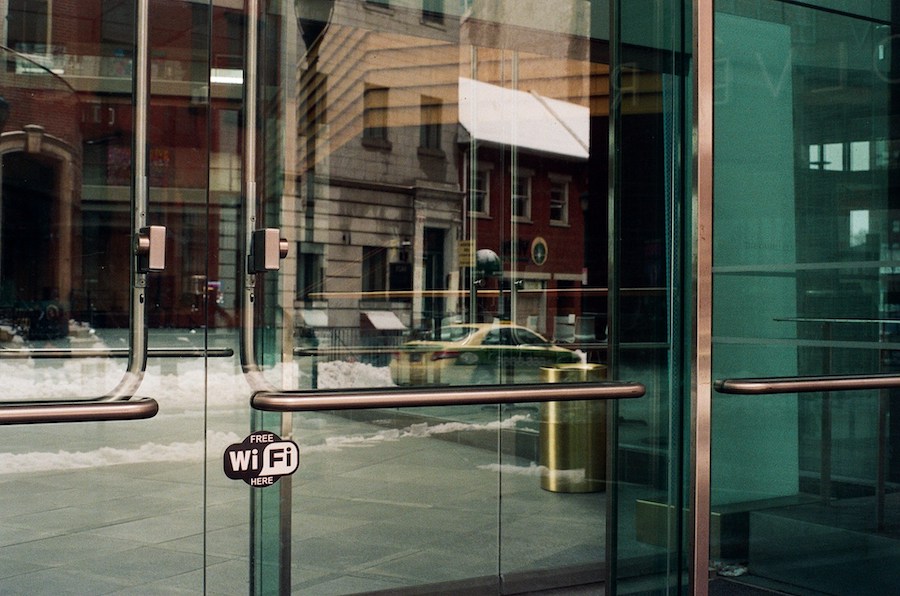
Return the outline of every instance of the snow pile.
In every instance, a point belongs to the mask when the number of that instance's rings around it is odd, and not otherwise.
[[[0,453],[0,475],[27,471],[28,473],[100,467],[113,465],[158,462],[170,462],[203,461],[205,451],[216,456],[224,451],[231,444],[241,442],[242,438],[234,433],[207,431],[206,441],[186,442],[175,442],[167,444],[146,443],[137,448],[125,449],[110,447],[102,447],[88,452],[75,452],[60,450],[56,452]]]
[[[402,429],[389,429],[380,431],[371,435],[361,435],[330,437],[326,438],[322,444],[308,446],[300,445],[301,453],[307,454],[315,452],[337,452],[344,448],[372,447],[386,442],[407,439],[429,438],[433,436],[455,432],[466,432],[486,430],[493,431],[511,428],[515,428],[518,422],[530,420],[528,415],[517,415],[506,419],[492,421],[484,423],[470,423],[454,422],[431,425],[427,423],[416,423]]]
[[[338,361],[319,363],[317,384],[319,389],[350,388],[362,388],[394,386],[388,367],[376,367],[370,364],[358,362]]]

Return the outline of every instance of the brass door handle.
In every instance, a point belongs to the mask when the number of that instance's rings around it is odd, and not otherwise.
[[[723,379],[714,382],[714,387],[717,392],[726,394],[749,395],[762,395],[807,392],[844,391],[884,389],[900,387],[900,376],[893,374],[876,374],[872,375],[839,375],[751,378]]]
[[[132,401],[88,401],[0,403],[0,425],[8,425],[105,421],[149,419],[158,413],[158,403],[152,398],[139,398]]]
[[[14,349],[0,349],[0,359],[18,359],[93,358],[103,357],[108,358],[120,358],[129,356],[129,348],[83,348],[79,349],[65,348],[16,348]],[[174,358],[201,357],[220,358],[233,356],[234,352],[233,348],[161,348],[148,348],[147,353],[148,358]]]
[[[258,391],[251,397],[251,404],[254,409],[277,412],[287,412],[430,406],[441,405],[473,405],[559,401],[632,399],[642,397],[647,391],[643,384],[631,382],[594,382],[588,383],[535,384],[521,385],[491,385],[467,387],[403,388],[379,388],[355,390],[308,390],[286,391]]]

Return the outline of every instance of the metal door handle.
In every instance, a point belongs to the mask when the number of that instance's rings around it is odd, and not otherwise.
[[[598,382],[594,383],[577,383],[475,386],[470,388],[454,387],[419,388],[379,388],[355,390],[334,390],[258,391],[251,397],[252,408],[266,411],[285,412],[431,406],[440,405],[465,405],[587,400],[611,400],[639,398],[647,392],[643,384],[631,382]]]
[[[717,392],[726,394],[753,395],[781,394],[786,393],[884,389],[900,387],[900,376],[893,374],[876,374],[872,375],[837,375],[726,379],[715,381],[714,386]]]
[[[89,348],[75,349],[53,348],[22,348],[20,349],[0,349],[0,359],[19,359],[90,358],[103,357],[116,358],[129,357],[129,348]],[[231,357],[234,353],[233,348],[149,348],[146,355],[150,358],[222,357]]]
[[[149,398],[139,398],[132,401],[97,401],[93,402],[77,401],[55,402],[21,402],[0,404],[0,425],[60,423],[149,419],[157,414],[159,408],[156,400]]]

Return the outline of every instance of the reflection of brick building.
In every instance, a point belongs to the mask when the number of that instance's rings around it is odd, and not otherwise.
[[[469,215],[476,224],[469,236],[478,248],[490,248],[502,257],[503,279],[521,280],[520,288],[484,314],[502,317],[509,316],[542,332],[553,333],[557,331],[552,324],[556,317],[580,314],[581,301],[575,298],[584,282],[583,212],[580,199],[586,191],[588,182],[587,161],[589,153],[589,112],[587,107],[545,97],[532,90],[515,90],[462,78],[459,82],[460,120],[468,142],[477,144],[478,157],[462,184],[470,186]],[[511,285],[500,280],[501,290]]]
[[[297,151],[301,204],[293,225],[298,242],[297,307],[300,312],[325,311],[330,326],[351,327],[359,324],[360,311],[386,310],[395,312],[406,326],[420,327],[433,318],[457,311],[456,303],[435,291],[459,289],[459,276],[455,261],[456,244],[461,236],[462,194],[459,187],[455,151],[455,81],[458,51],[453,27],[425,29],[430,37],[423,37],[419,12],[351,2],[336,2],[327,28],[308,50],[305,69],[299,75],[300,144]],[[327,278],[319,273],[327,268]]]
[[[112,4],[96,0],[2,3],[4,27],[0,44],[9,47],[1,94],[10,108],[0,145],[4,158],[4,212],[17,220],[2,230],[3,284],[0,300],[5,305],[54,298],[75,318],[101,326],[127,326],[131,240],[130,236],[133,165],[133,79],[134,7],[127,3]],[[199,315],[207,284],[196,285],[197,276],[221,280],[227,268],[229,278],[221,284],[235,299],[234,249],[219,251],[221,222],[229,222],[233,236],[239,202],[238,120],[241,86],[209,82],[219,65],[240,72],[242,54],[241,11],[192,3],[155,3],[150,13],[150,70],[152,99],[148,117],[148,176],[153,222],[168,227],[168,261],[178,266],[154,276],[148,289],[151,325],[195,326],[205,323]],[[35,200],[35,179],[46,180],[42,198]],[[17,199],[16,188],[28,188],[30,202]],[[23,235],[29,239],[27,254],[19,249]],[[207,132],[207,114],[215,124],[212,136]],[[213,37],[206,29],[212,9]],[[207,219],[207,198],[213,203]],[[207,267],[207,247],[213,262]],[[204,242],[209,228],[211,246]],[[207,56],[212,52],[212,72]]]
[[[592,107],[605,112],[604,68],[589,66],[584,44],[571,44],[577,37],[566,26],[559,32],[541,30],[554,56],[530,53],[527,34],[511,40],[494,40],[488,26],[471,15],[425,15],[418,10],[338,0],[326,25],[305,28],[321,35],[311,42],[299,80],[300,143],[298,157],[301,205],[294,223],[299,252],[297,311],[326,311],[330,326],[356,325],[359,311],[380,308],[397,312],[406,324],[416,327],[432,325],[431,319],[466,314],[467,270],[459,258],[460,241],[475,240],[475,249],[488,248],[503,256],[504,279],[524,280],[510,310],[517,320],[551,334],[554,316],[580,314],[581,301],[574,297],[584,280],[583,223],[580,197],[586,192],[589,116]],[[468,113],[488,113],[489,100],[466,95],[473,72],[484,88],[522,98],[538,110],[509,121],[539,138],[530,144],[510,130],[505,138],[490,138],[466,127]],[[480,317],[505,315],[485,297]],[[408,260],[411,280],[390,272]],[[533,245],[546,252],[544,257],[532,257]],[[513,215],[512,208],[528,211]]]
[[[590,62],[582,15],[555,12],[553,22],[539,22],[540,9],[520,11],[504,2],[466,4],[466,12],[432,12],[387,3],[335,0],[332,10],[313,15],[267,14],[263,75],[261,145],[264,154],[260,184],[266,224],[281,227],[294,246],[278,277],[282,292],[295,293],[295,311],[324,311],[330,326],[358,326],[360,311],[391,310],[409,327],[424,327],[445,316],[465,316],[470,280],[459,258],[460,242],[471,240],[502,255],[506,279],[524,280],[508,310],[518,321],[552,334],[554,317],[581,314],[585,263],[582,197],[605,192],[605,129],[595,131],[594,147],[587,129],[600,127],[607,111],[607,66]],[[212,287],[230,321],[239,289],[243,56],[245,43],[241,9],[178,2],[155,4],[150,16],[151,106],[149,112],[149,171],[151,220],[168,228],[170,268],[154,277],[148,292],[151,325],[191,326],[200,324],[201,305]],[[50,112],[78,125],[72,151],[79,163],[71,179],[74,226],[70,264],[61,264],[48,285],[80,317],[101,325],[124,325],[127,319],[133,112],[131,106],[133,14],[123,7],[105,11],[100,0],[74,3],[54,2],[46,40],[20,38],[14,45],[36,57],[72,88],[78,108],[42,112],[44,130],[51,129]],[[489,113],[488,104],[468,103],[460,82],[468,80],[528,101],[542,109],[534,123],[523,113],[511,119],[507,137],[492,138],[466,127],[468,113]],[[300,65],[295,79],[279,71],[285,51]],[[570,136],[577,150],[547,144],[555,134]],[[6,132],[22,127],[14,100]],[[489,195],[490,211],[472,213],[473,205]],[[603,285],[603,275],[588,273],[591,285]],[[537,144],[525,140],[527,130],[541,137]],[[532,247],[546,251],[545,258],[533,259]],[[485,303],[486,315],[506,315]],[[324,3],[298,3],[299,8],[330,6]],[[65,8],[77,4],[77,17]]]
[[[56,305],[48,311],[47,306],[73,291],[73,276],[80,274],[81,232],[71,224],[79,219],[81,190],[82,137],[75,114],[79,114],[79,101],[72,89],[60,78],[26,57],[3,51],[5,68],[0,73],[0,92],[3,110],[0,139],[3,178],[2,193],[2,252],[0,290],[0,316],[7,321],[13,319],[25,327],[31,326],[32,336],[64,334],[66,318],[47,323],[49,311],[56,318],[62,317]],[[35,327],[38,320],[46,322],[40,333]]]

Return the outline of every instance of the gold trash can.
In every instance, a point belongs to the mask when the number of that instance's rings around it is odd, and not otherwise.
[[[539,452],[541,471],[541,488],[553,492],[582,493],[603,491],[605,486],[606,452],[606,403],[602,401],[576,401],[572,402],[547,402],[542,404],[539,431]],[[551,367],[541,367],[541,381],[548,383],[601,381],[607,378],[607,366],[598,364],[564,364]]]

